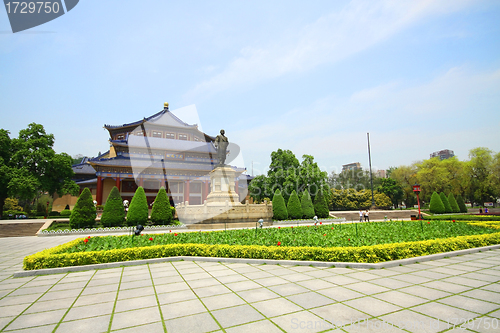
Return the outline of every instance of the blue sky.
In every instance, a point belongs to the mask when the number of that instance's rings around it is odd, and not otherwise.
[[[443,149],[453,149],[460,160],[467,160],[470,148],[483,146],[500,152],[500,2],[496,1],[249,1],[168,1],[82,0],[73,10],[57,19],[24,32],[12,34],[6,12],[0,9],[0,98],[1,126],[15,136],[31,122],[40,123],[56,137],[55,151],[93,156],[108,149],[108,133],[102,128],[104,124],[116,125],[137,120],[160,111],[166,101],[172,110],[195,104],[200,120],[182,119],[188,122],[199,122],[205,132],[214,136],[224,127],[229,140],[240,145],[248,173],[258,174],[266,171],[270,161],[270,153],[280,148],[292,150],[299,159],[304,154],[313,155],[320,166],[329,172],[339,170],[344,163],[359,162],[367,168],[368,161],[366,132],[370,133],[373,168],[383,169],[429,158],[430,153]]]

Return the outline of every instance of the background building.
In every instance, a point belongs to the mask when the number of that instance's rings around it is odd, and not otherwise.
[[[441,160],[450,158],[455,156],[453,151],[451,150],[446,149],[446,150],[437,151],[430,154],[430,158],[439,157],[440,159]]]
[[[342,172],[348,170],[357,170],[361,169],[361,166],[359,162],[357,162],[348,164],[342,166]]]

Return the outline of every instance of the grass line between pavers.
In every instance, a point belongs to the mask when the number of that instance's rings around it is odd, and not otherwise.
[[[55,333],[63,321],[64,319],[77,301],[87,287],[90,282],[97,272],[97,270],[95,270],[91,277],[87,282],[83,288],[73,302],[66,311],[62,317],[57,324],[53,331]]]
[[[56,285],[69,274],[66,273],[54,284],[49,288],[40,296],[34,301],[26,308],[20,313],[16,316],[10,321],[1,329],[0,328],[0,332],[2,332],[18,318],[21,316],[39,300],[44,296]]]
[[[120,279],[118,284],[118,288],[116,294],[115,300],[113,306],[112,312],[111,314],[107,332],[109,333],[111,330],[112,324],[114,317],[116,306],[118,299],[121,286],[122,279],[123,277],[124,267],[122,267],[122,270],[120,275]]]
[[[150,267],[150,265],[147,265],[152,285],[155,295],[155,297],[159,311],[164,332],[167,333],[167,331],[163,314],[158,296],[154,282],[153,276]]]
[[[33,254],[24,258],[23,265],[24,270],[77,266],[136,260],[183,256],[191,256],[229,258],[265,259],[280,260],[289,260],[335,262],[376,263],[468,249],[500,244],[500,232],[495,233],[470,236],[459,236],[450,238],[355,247],[294,247],[272,246],[240,245],[174,244],[88,252],[60,253],[66,248],[70,248],[84,239],[77,239],[62,245]]]

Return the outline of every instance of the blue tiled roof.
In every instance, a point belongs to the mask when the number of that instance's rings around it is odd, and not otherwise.
[[[135,136],[129,136],[127,140],[110,140],[111,143],[116,145],[133,147],[144,148],[178,151],[183,151],[187,153],[193,152],[202,153],[217,153],[213,146],[210,142],[192,141],[169,139],[151,137]]]

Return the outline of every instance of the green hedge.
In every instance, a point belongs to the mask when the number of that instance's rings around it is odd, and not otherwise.
[[[275,193],[272,200],[273,218],[276,220],[284,220],[288,219],[288,214],[286,206],[285,201],[279,189],[276,189]]]
[[[461,221],[500,221],[500,216],[496,216],[492,215],[492,216],[470,215],[434,215],[432,216],[423,216],[423,219],[426,220],[448,221],[452,220]]]
[[[288,201],[287,206],[288,218],[293,219],[301,219],[303,215],[302,208],[299,198],[295,190],[293,190],[291,195]]]
[[[430,212],[433,213],[437,214],[441,214],[445,213],[445,207],[441,199],[439,194],[437,192],[433,192],[430,202]]]
[[[241,258],[312,261],[375,263],[466,249],[486,246],[500,243],[500,232],[486,235],[462,236],[445,239],[439,239],[358,247],[331,247],[327,248],[315,247],[300,247],[225,245],[186,244],[175,244],[101,251],[70,253],[60,253],[84,241],[84,238],[77,239],[68,243],[24,257],[23,266],[25,270],[74,266],[146,259],[180,256],[194,256],[232,258]]]

